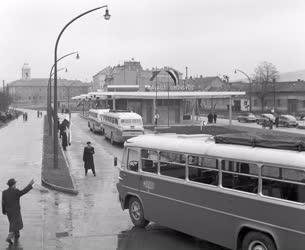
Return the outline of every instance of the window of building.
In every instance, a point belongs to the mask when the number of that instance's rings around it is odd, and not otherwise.
[[[222,160],[221,166],[222,168],[222,186],[226,188],[235,189],[241,191],[252,193],[257,193],[258,191],[258,166],[254,164],[243,162],[228,161]]]
[[[283,168],[272,166],[268,166],[266,165],[262,167],[262,191],[263,195],[291,201],[305,203],[305,173],[303,170],[299,170]]]
[[[186,169],[185,162],[185,158],[186,158],[184,154],[182,154],[171,152],[166,152],[162,151],[164,152],[160,152],[160,173],[161,175],[165,175],[171,177],[182,179],[185,179],[185,167]]]
[[[142,171],[147,172],[154,173],[158,173],[158,152],[156,151],[144,149],[142,150],[141,151],[142,167]]]
[[[129,147],[128,151],[127,168],[129,170],[134,171],[138,171],[138,163],[139,155],[137,150],[133,149],[130,149]]]
[[[188,174],[189,172],[188,179],[191,181],[217,186],[218,184],[218,171],[217,160],[212,158],[206,158],[197,156],[193,156],[192,155],[188,156]]]

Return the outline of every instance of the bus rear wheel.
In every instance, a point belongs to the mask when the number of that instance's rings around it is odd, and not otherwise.
[[[139,199],[135,197],[132,197],[129,201],[129,211],[130,217],[134,225],[137,227],[143,228],[147,226],[150,223],[144,217],[144,212],[143,207]]]
[[[274,243],[272,239],[267,235],[263,233],[257,232],[249,232],[244,238],[242,244],[242,250],[276,250],[275,244]]]

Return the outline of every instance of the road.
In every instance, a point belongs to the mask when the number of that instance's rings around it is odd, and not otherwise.
[[[277,131],[286,132],[301,134],[305,134],[305,129],[301,129],[293,127],[288,127],[290,128],[285,127],[281,127],[275,128],[277,127],[273,126],[273,129]],[[232,120],[232,125],[237,126],[244,126],[254,128],[262,128],[262,126],[255,123],[243,123],[239,122],[236,120]],[[217,119],[217,124],[220,125],[229,125],[229,120],[227,119]]]

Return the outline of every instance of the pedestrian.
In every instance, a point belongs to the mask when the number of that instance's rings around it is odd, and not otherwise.
[[[217,119],[217,114],[215,113],[214,112],[213,117],[214,122],[216,125]]]
[[[85,172],[86,177],[87,175],[88,169],[91,169],[94,175],[95,176],[96,176],[94,163],[93,156],[94,152],[95,154],[94,147],[91,146],[91,142],[89,140],[86,147],[84,147],[83,157]]]
[[[210,112],[208,115],[208,121],[209,125],[211,123],[213,123],[213,114]]]
[[[200,129],[202,133],[203,131],[204,126],[205,128],[206,123],[204,119],[202,119]]]
[[[66,151],[66,147],[68,146],[68,142],[67,131],[66,133],[67,128],[64,128],[64,129],[61,134],[62,144],[63,150]]]
[[[40,114],[38,109],[37,112],[37,118],[39,118]]]
[[[154,116],[154,123],[156,127],[158,122],[159,116],[159,115],[157,112]]]
[[[8,180],[7,184],[9,188],[3,191],[2,194],[2,213],[8,217],[9,223],[9,233],[6,239],[6,240],[9,244],[13,244],[12,238],[13,239],[14,237],[14,241],[17,242],[20,236],[20,230],[23,229],[23,223],[21,213],[20,201],[20,197],[22,196],[31,190],[35,180],[31,180],[30,182],[24,189],[20,190],[16,188],[16,182],[14,178]]]
[[[279,125],[279,116],[276,116],[275,121],[275,125],[277,129]]]

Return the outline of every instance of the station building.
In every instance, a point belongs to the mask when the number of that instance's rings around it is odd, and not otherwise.
[[[96,108],[104,108],[130,110],[137,113],[142,116],[144,125],[153,125],[155,115],[158,114],[158,125],[166,125],[189,124],[194,123],[196,112],[195,105],[201,100],[221,99],[225,106],[228,107],[227,111],[230,118],[232,115],[232,107],[234,103],[234,98],[239,98],[245,95],[245,92],[233,91],[214,92],[202,91],[159,91],[155,92],[149,91],[125,91],[105,92],[99,91],[97,92],[91,92],[87,94],[73,97],[74,100],[91,103],[91,107]]]

